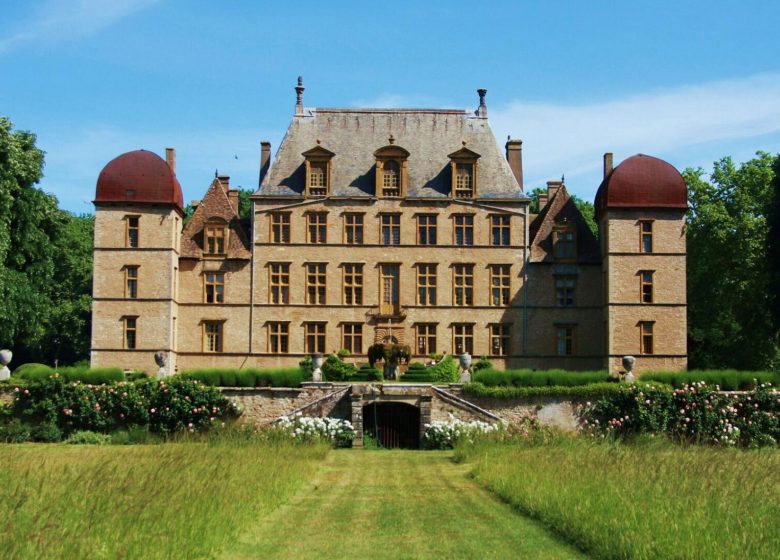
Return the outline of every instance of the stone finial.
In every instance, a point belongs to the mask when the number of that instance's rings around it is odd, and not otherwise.
[[[392,133],[391,133],[388,139],[389,144],[392,145],[394,144],[395,140],[395,139]]]
[[[303,93],[305,89],[303,85],[303,79],[300,75],[297,80],[297,86],[295,87],[296,95],[296,100],[295,115],[303,115]]]
[[[487,109],[485,101],[485,97],[488,89],[481,88],[477,90],[479,97],[479,106],[475,114],[479,117],[486,118],[487,116]]]

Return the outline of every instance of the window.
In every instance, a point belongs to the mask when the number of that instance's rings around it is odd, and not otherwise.
[[[284,354],[289,353],[289,323],[285,322],[268,322],[268,348],[269,352],[277,354]]]
[[[436,324],[424,323],[416,324],[417,354],[422,355],[427,355],[437,353],[436,334]]]
[[[221,225],[207,225],[204,232],[205,236],[205,253],[209,255],[225,255],[226,240],[227,234],[226,227]]]
[[[363,354],[362,331],[362,323],[344,323],[342,326],[342,348],[347,350],[353,354]]]
[[[203,352],[218,353],[223,351],[223,321],[203,321]]]
[[[270,288],[269,293],[270,303],[275,304],[287,304],[291,301],[289,300],[290,282],[290,267],[289,263],[269,263],[269,273],[270,277],[269,284]]]
[[[290,243],[290,213],[271,213],[271,243],[278,244],[286,244]]]
[[[453,299],[454,306],[473,306],[473,276],[474,264],[455,264],[453,267],[454,280],[453,285],[454,290]]]
[[[206,272],[204,275],[204,303],[224,303],[224,296],[225,278],[224,273],[214,272]]]
[[[505,356],[509,355],[510,334],[510,325],[504,324],[494,324],[490,326],[490,354],[494,356]]]
[[[648,321],[639,322],[640,330],[640,354],[654,354],[654,322]]]
[[[640,299],[641,303],[653,303],[654,298],[653,283],[653,271],[639,271],[640,283]]]
[[[640,252],[645,253],[653,253],[653,221],[640,221]]]
[[[458,355],[465,353],[473,354],[473,324],[453,324],[453,346],[455,354]]]
[[[326,263],[310,263],[306,265],[306,303],[322,305],[326,303]]]
[[[575,304],[576,278],[575,276],[556,276],[554,281],[555,289],[556,305],[559,307],[573,307]]]
[[[561,228],[556,228],[553,232],[553,255],[556,260],[572,260],[576,258],[576,234],[573,227],[563,227]]]
[[[490,215],[491,246],[510,246],[510,231],[511,217],[508,215]]]
[[[311,244],[325,244],[327,241],[327,213],[315,212],[306,214],[307,224],[307,242]]]
[[[326,346],[326,323],[322,322],[315,323],[304,323],[305,351],[308,353],[324,353]]]
[[[437,216],[434,214],[422,214],[417,216],[417,241],[418,245],[436,245],[437,241]]]
[[[417,304],[423,306],[431,306],[436,305],[437,275],[437,264],[417,264]]]
[[[363,305],[363,264],[343,264],[343,301],[345,305]]]
[[[353,245],[363,245],[363,232],[364,218],[363,214],[348,213],[344,215],[344,240],[346,244]]]
[[[125,297],[131,299],[136,299],[138,290],[138,266],[125,266]]]
[[[139,248],[139,226],[140,216],[126,216],[126,247],[133,248]]]
[[[131,316],[123,317],[123,331],[124,349],[137,349],[137,317]]]
[[[384,245],[400,245],[400,214],[381,214],[381,243]]]
[[[393,160],[384,161],[382,172],[382,195],[388,197],[396,197],[401,195],[400,168],[399,163]]]
[[[510,265],[489,265],[490,277],[490,306],[508,306],[510,297]]]
[[[454,222],[454,241],[456,246],[469,246],[473,245],[473,228],[474,216],[471,214],[460,214],[453,216]]]
[[[311,196],[326,196],[328,189],[328,162],[311,162],[309,165],[309,172],[308,191]]]
[[[575,326],[569,325],[561,325],[556,327],[556,352],[558,356],[569,356],[573,355],[575,346]]]
[[[455,186],[455,198],[473,198],[474,194],[473,184],[474,164],[470,163],[457,163],[455,167],[456,171]]]

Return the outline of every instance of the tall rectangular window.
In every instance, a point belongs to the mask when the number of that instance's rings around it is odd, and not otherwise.
[[[489,265],[490,277],[490,306],[508,306],[510,301],[510,265],[495,265]]]
[[[278,244],[290,244],[290,213],[284,212],[275,212],[270,215],[271,219],[271,243]]]
[[[326,346],[326,323],[322,322],[309,322],[304,323],[305,351],[310,354],[313,353],[324,353]]]
[[[306,214],[307,224],[307,242],[311,244],[323,244],[327,243],[327,213],[315,212]]]
[[[290,289],[290,267],[289,263],[269,263],[269,299],[271,304],[288,304],[290,301],[289,297]]]
[[[203,321],[203,351],[205,352],[216,353],[223,352],[223,321]]]
[[[653,280],[653,271],[639,271],[640,283],[640,301],[643,303],[653,303],[654,299]]]
[[[400,214],[381,214],[381,243],[384,245],[400,245]]]
[[[138,274],[139,266],[125,266],[125,297],[129,299],[136,299],[138,296]]]
[[[204,303],[224,303],[225,278],[224,273],[218,272],[206,272],[204,275]]]
[[[323,196],[327,195],[328,187],[327,181],[328,177],[328,162],[310,162],[309,173],[309,194],[313,196]]]
[[[345,305],[363,305],[363,264],[343,264],[343,301]]]
[[[553,255],[556,260],[574,260],[576,257],[576,233],[574,227],[565,227],[553,230]]]
[[[474,218],[473,214],[457,214],[453,216],[454,224],[454,243],[458,246],[473,246],[474,230],[473,226]]]
[[[555,288],[556,306],[561,307],[572,307],[575,305],[576,285],[576,276],[555,276],[554,284]]]
[[[342,326],[342,348],[347,350],[353,354],[363,354],[362,329],[362,323],[344,323]]]
[[[416,325],[416,334],[417,342],[416,353],[420,355],[427,355],[437,353],[437,348],[436,331],[437,325],[432,323],[420,323]]]
[[[127,316],[123,318],[123,331],[124,349],[137,349],[137,317],[131,316]]]
[[[344,242],[349,245],[362,245],[364,242],[363,230],[364,224],[364,218],[363,214],[349,213],[344,215]]]
[[[458,355],[465,353],[473,354],[473,324],[453,324],[453,346],[455,354]]]
[[[269,352],[277,354],[284,354],[289,353],[289,323],[285,322],[268,322],[268,346]]]
[[[473,170],[474,164],[470,163],[457,163],[456,165],[455,198],[471,198],[474,196],[473,183]]]
[[[490,354],[494,356],[505,356],[509,355],[510,341],[510,325],[504,324],[494,324],[489,326],[490,330]]]
[[[207,225],[204,230],[205,240],[204,253],[211,255],[221,255],[225,254],[227,232],[225,227],[221,225]]]
[[[417,241],[418,245],[437,245],[437,216],[434,214],[421,214],[417,216]]]
[[[326,302],[326,263],[308,263],[306,266],[306,304],[324,305]]]
[[[654,322],[650,321],[644,321],[639,323],[640,329],[640,354],[654,354]]]
[[[138,248],[139,244],[140,216],[126,216],[126,247],[133,248]]]
[[[645,253],[653,253],[653,221],[639,221],[640,229],[640,252]]]
[[[436,295],[437,289],[437,264],[419,264],[416,266],[417,272],[417,304],[423,306],[435,306],[437,299]]]
[[[556,352],[558,356],[569,356],[573,355],[575,347],[575,326],[569,325],[561,325],[556,327]]]
[[[508,215],[490,215],[490,237],[492,246],[510,246],[510,231],[511,217]]]
[[[474,280],[473,276],[474,264],[456,264],[452,266],[454,279],[453,284],[453,305],[458,306],[471,306],[474,304],[473,295],[473,290]]]

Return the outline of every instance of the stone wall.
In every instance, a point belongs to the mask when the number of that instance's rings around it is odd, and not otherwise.
[[[221,388],[222,394],[239,406],[243,412],[238,420],[243,423],[261,426],[268,425],[281,416],[292,412],[334,392],[334,387],[324,384],[320,386],[297,388]],[[338,413],[337,406],[338,402],[334,402],[330,410],[323,409],[324,415],[330,415],[334,410]]]

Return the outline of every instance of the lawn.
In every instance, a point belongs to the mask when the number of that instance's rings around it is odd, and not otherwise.
[[[538,519],[595,557],[605,559],[775,559],[780,549],[780,453],[777,449],[743,450],[696,446],[683,447],[656,440],[636,444],[596,443],[583,439],[556,438],[541,445],[487,443],[461,449],[458,456],[472,468],[475,480],[526,514]]]

